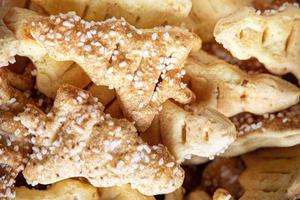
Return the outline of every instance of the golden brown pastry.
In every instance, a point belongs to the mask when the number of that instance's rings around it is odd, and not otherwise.
[[[223,156],[235,156],[240,155],[259,148],[266,147],[283,147],[292,146],[296,145],[300,143],[300,129],[299,125],[300,119],[300,105],[298,104],[288,109],[275,113],[266,114],[262,116],[257,116],[247,113],[241,114],[231,118],[231,119],[236,126],[238,133],[236,141],[232,143],[229,147],[225,152]]]
[[[162,27],[151,30],[138,30],[128,24],[123,20],[111,19],[104,22],[95,22],[89,23],[81,19],[73,13],[61,14],[57,16],[44,17],[23,9],[15,9],[10,12],[17,12],[21,16],[28,16],[32,23],[22,24],[20,32],[23,32],[22,37],[27,41],[31,41],[26,44],[30,46],[33,41],[30,35],[24,33],[24,30],[30,29],[31,35],[44,49],[40,51],[46,53],[57,61],[65,61],[70,60],[74,61],[80,65],[90,77],[93,82],[98,85],[105,85],[116,89],[117,95],[120,100],[122,109],[126,117],[135,122],[138,129],[142,131],[147,129],[150,125],[161,104],[167,99],[172,98],[182,103],[188,103],[193,99],[193,95],[191,91],[187,89],[185,84],[181,82],[181,77],[185,74],[182,70],[184,60],[191,50],[199,49],[200,43],[200,39],[186,30],[172,27]],[[25,54],[32,59],[42,55],[36,55],[35,50],[31,56],[31,51],[26,51]]]
[[[213,108],[229,117],[242,112],[249,112],[259,115],[279,111],[287,108],[299,102],[300,89],[286,81],[274,76],[267,74],[255,74],[251,75],[244,72],[236,66],[227,63],[202,51],[192,54],[188,59],[185,65],[185,70],[187,71],[187,75],[191,78],[191,88],[196,95],[196,103],[191,107],[205,106]]]
[[[222,19],[218,22],[215,28],[214,33],[217,42],[221,43],[227,49],[237,58],[243,60],[251,57],[255,57],[266,66],[269,71],[275,74],[282,75],[290,72],[294,74],[299,80],[300,76],[300,63],[299,59],[300,53],[299,49],[300,39],[300,10],[298,4],[284,4],[277,10],[267,10],[262,13],[250,7],[244,7],[237,12]]]
[[[102,200],[98,192],[98,189],[82,181],[71,179],[66,179],[68,180],[61,181],[49,186],[46,190],[43,190],[29,189],[25,187],[20,187],[15,189],[16,195],[15,200],[70,200]]]
[[[183,181],[184,175],[183,171],[164,146],[160,145],[153,146],[149,146],[138,137],[135,127],[125,119],[114,119],[102,112],[103,108],[101,104],[87,92],[69,85],[65,85],[59,89],[51,111],[47,115],[33,105],[28,105],[24,112],[19,115],[20,121],[29,131],[34,137],[34,142],[35,148],[30,160],[23,172],[24,176],[29,183],[34,184],[38,183],[45,184],[49,184],[72,177],[84,177],[88,179],[91,184],[97,187],[108,187],[130,183],[132,187],[144,194],[149,195],[169,193],[180,187]]]
[[[237,131],[237,137],[235,141],[219,156],[224,157],[229,157],[238,156],[257,149],[265,147],[287,147],[297,145],[300,143],[300,139],[299,120],[300,105],[298,104],[285,110],[275,113],[267,113],[261,116],[254,115],[249,113],[244,113],[231,117],[230,120],[235,124]],[[189,164],[199,164],[204,163],[208,161],[208,159],[203,157],[193,157],[184,163]]]
[[[163,144],[167,146],[170,151],[176,158],[178,162],[182,162],[186,159],[190,159],[192,155],[203,157],[212,158],[225,150],[236,138],[236,131],[234,126],[228,118],[212,109],[206,108],[185,110],[170,101],[164,102],[164,104],[159,116],[161,131],[161,136]]]
[[[240,178],[241,185],[242,185],[245,191],[243,195],[239,200],[243,200],[262,199],[269,200],[296,199],[299,198],[299,182],[300,178],[299,171],[300,146],[285,148],[279,148],[265,149],[261,150],[242,156],[243,159],[246,165],[246,170],[242,174]]]
[[[24,107],[27,103],[33,103],[32,99],[25,96],[23,92],[13,87],[11,83],[7,78],[8,69],[1,69],[0,72],[0,138],[0,173],[1,177],[0,182],[0,199],[6,199],[13,198],[14,196],[13,188],[15,183],[15,179],[20,171],[23,170],[28,160],[29,155],[31,151],[30,137],[28,135],[27,131],[15,117],[16,113],[23,111]]]

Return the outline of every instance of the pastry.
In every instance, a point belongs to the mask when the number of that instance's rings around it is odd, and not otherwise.
[[[299,145],[294,147],[288,148],[277,148],[260,150],[246,155],[242,157],[246,165],[246,170],[242,174],[240,178],[241,185],[242,185],[245,191],[243,195],[240,200],[264,199],[269,200],[291,199],[295,199],[299,198],[299,174],[298,170],[299,164]]]
[[[276,10],[267,10],[262,13],[251,7],[246,7],[242,8],[237,12],[224,18],[219,20],[214,29],[214,34],[216,41],[222,44],[237,58],[243,60],[252,57],[256,57],[260,62],[264,64],[269,71],[280,76],[287,73],[293,73],[299,80],[300,76],[300,63],[298,58],[300,54],[298,47],[300,42],[300,10],[298,4],[288,4],[286,3]]]
[[[64,85],[58,90],[57,95],[52,108],[48,114],[46,114],[35,106],[28,104],[24,112],[18,115],[20,121],[28,130],[34,138],[33,144],[35,147],[35,152],[31,155],[31,159],[24,170],[23,174],[27,181],[33,185],[38,183],[45,184],[49,184],[72,177],[84,177],[88,179],[91,184],[97,187],[108,187],[130,183],[132,187],[147,195],[162,194],[171,192],[179,187],[182,183],[184,176],[183,171],[170,154],[165,147],[161,145],[149,146],[139,138],[133,125],[128,121],[124,119],[115,119],[103,113],[103,106],[93,97],[88,92],[69,85]]]
[[[212,109],[207,108],[187,110],[187,111],[179,107],[175,104],[169,101],[167,101],[163,106],[163,108],[159,115],[161,131],[161,136],[163,144],[167,146],[171,153],[176,157],[177,161],[182,162],[186,159],[190,159],[192,155],[196,156],[205,157],[212,159],[217,155],[224,151],[236,138],[236,131],[234,125],[223,115]]]
[[[202,51],[192,54],[188,59],[185,65],[185,70],[190,78],[191,86],[190,86],[196,95],[196,102],[193,106],[195,107],[202,106],[213,108],[220,112],[226,116],[230,117],[239,113],[248,112],[259,115],[279,111],[287,108],[298,103],[300,91],[296,86],[275,76],[267,74],[248,74],[244,72],[236,66],[229,64],[222,60],[208,54]]]

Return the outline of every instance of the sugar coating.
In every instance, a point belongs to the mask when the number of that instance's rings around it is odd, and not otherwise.
[[[34,147],[32,156],[30,161],[23,172],[27,181],[33,184],[39,183],[44,184],[49,184],[72,177],[84,177],[88,179],[91,184],[97,187],[108,187],[130,183],[132,187],[137,189],[142,193],[148,195],[152,195],[172,192],[181,186],[185,174],[164,146],[160,145],[154,146],[150,146],[139,138],[133,125],[125,119],[118,120],[104,114],[102,105],[93,97],[87,92],[68,85],[64,85],[58,90],[54,105],[50,112],[52,115],[47,115],[37,108],[29,105],[19,116],[21,122],[35,138],[33,142]]]
[[[184,29],[172,27],[163,27],[151,29],[137,29],[129,24],[123,19],[117,19],[113,18],[102,22],[88,22],[83,20],[72,12],[48,17],[40,17],[29,26],[32,36],[46,49],[50,56],[59,61],[66,60],[72,60],[79,64],[86,72],[93,82],[98,85],[105,85],[116,89],[119,98],[121,102],[121,107],[126,117],[135,121],[139,130],[146,130],[150,125],[152,120],[157,112],[160,105],[170,97],[181,103],[187,103],[191,101],[193,97],[192,92],[180,81],[183,76],[180,72],[183,67],[184,60],[188,55],[191,50],[197,50],[200,46],[200,39],[196,36]]]

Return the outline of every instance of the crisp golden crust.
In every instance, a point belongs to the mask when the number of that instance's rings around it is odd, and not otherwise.
[[[199,52],[191,54],[185,65],[185,70],[187,71],[187,75],[191,77],[191,88],[196,95],[196,103],[192,106],[207,106],[213,108],[227,116],[232,116],[242,112],[249,112],[259,115],[279,111],[287,108],[298,103],[300,95],[300,90],[295,86],[286,81],[274,76],[267,74],[253,74],[251,75],[244,72],[236,66],[229,64],[224,61],[210,55],[200,50]]]
[[[266,147],[282,147],[293,146],[299,144],[300,138],[300,109],[300,105],[298,104],[288,109],[275,113],[265,114],[262,116],[258,116],[247,113],[242,114],[232,117],[231,119],[236,126],[238,131],[238,135],[237,139],[225,152],[224,156],[235,156],[240,155],[259,148]]]
[[[166,148],[161,145],[155,146],[150,146],[143,142],[137,135],[136,130],[132,124],[123,119],[119,120],[111,118],[102,112],[102,106],[87,92],[74,87],[65,85],[58,90],[57,96],[52,109],[47,115],[40,110],[33,106],[28,106],[26,110],[19,116],[22,124],[29,129],[29,132],[35,136],[35,148],[30,161],[23,172],[25,177],[28,182],[35,183],[50,184],[71,177],[86,177],[94,186],[101,187],[106,187],[130,183],[132,187],[137,189],[142,193],[148,195],[167,193],[171,192],[182,185],[184,175],[183,171],[168,152]]]
[[[220,20],[215,27],[214,34],[217,42],[221,43],[236,57],[243,60],[251,57],[255,57],[264,64],[269,71],[275,74],[282,75],[291,72],[299,79],[300,77],[300,72],[299,68],[300,64],[299,59],[300,53],[298,48],[300,41],[300,10],[298,4],[284,4],[277,10],[267,10],[262,13],[250,7],[246,7],[231,15]]]
[[[300,145],[288,148],[279,148],[265,149],[242,156],[242,158],[246,165],[246,170],[242,174],[240,178],[241,185],[242,185],[245,191],[244,195],[239,199],[242,200],[263,199],[267,200],[296,199],[299,197],[299,157],[300,159],[299,150]]]
[[[72,13],[48,17],[37,17],[29,28],[33,37],[46,49],[50,56],[59,61],[72,60],[79,64],[86,72],[90,77],[92,81],[98,85],[106,85],[111,88],[115,88],[125,116],[134,121],[139,130],[144,130],[149,127],[160,105],[167,99],[172,98],[182,103],[187,103],[192,100],[193,95],[180,80],[184,73],[181,69],[184,61],[190,51],[199,48],[200,44],[199,38],[185,30],[171,27],[161,28],[156,28],[152,30],[139,30],[129,25],[123,20],[112,19],[101,22],[87,22]]]
[[[235,140],[236,132],[234,125],[223,115],[211,109],[204,108],[198,109],[185,110],[168,100],[163,106],[163,109],[159,115],[162,141],[176,158],[179,162],[183,162],[186,159],[190,159],[192,155],[212,158],[222,152]]]

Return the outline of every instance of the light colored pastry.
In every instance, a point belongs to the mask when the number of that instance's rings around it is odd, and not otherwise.
[[[15,189],[16,195],[15,200],[69,200],[73,199],[80,200],[102,200],[99,194],[98,193],[98,189],[82,181],[71,179],[66,179],[68,180],[61,181],[49,186],[46,190],[41,190],[31,189],[24,187],[20,187]]]
[[[18,43],[17,43],[16,39],[13,34],[5,25],[1,19],[0,24],[0,43],[1,47],[0,52],[0,66],[6,66],[11,63],[14,63],[15,61],[14,55],[15,56],[17,52],[16,51]]]
[[[159,115],[162,142],[176,158],[178,162],[182,162],[186,159],[188,159],[193,155],[204,157],[212,158],[225,150],[236,138],[236,131],[234,126],[227,117],[211,109],[205,108],[199,109],[185,110],[170,101],[164,102],[163,108]]]
[[[299,59],[300,53],[299,49],[300,39],[300,10],[298,4],[284,4],[277,10],[268,10],[262,13],[250,7],[246,7],[242,8],[237,12],[222,19],[217,23],[214,31],[214,35],[217,42],[221,43],[227,49],[237,58],[243,60],[252,57],[256,57],[260,62],[264,64],[269,71],[275,74],[282,75],[291,72],[300,80],[300,63]]]
[[[257,116],[249,114],[241,114],[230,119],[237,125],[236,126],[238,132],[238,136],[235,142],[231,144],[225,152],[223,156],[234,156],[241,155],[259,148],[266,147],[285,147],[292,146],[296,145],[300,143],[300,105],[298,104],[288,109],[275,113],[266,114],[262,116]]]
[[[189,14],[190,15],[178,24],[182,24],[188,28],[192,30],[199,35],[204,42],[212,41],[214,38],[213,33],[215,25],[218,20],[236,11],[245,6],[250,6],[253,0],[220,0],[216,1],[210,0],[192,0],[192,8]]]
[[[200,50],[199,52],[191,54],[185,65],[185,69],[191,80],[191,88],[196,96],[196,103],[192,105],[196,108],[204,106],[216,109],[218,111],[229,117],[242,112],[249,112],[259,115],[279,111],[287,108],[298,103],[300,95],[300,91],[297,87],[282,79],[268,74],[248,74],[237,67],[237,66],[226,63],[226,62],[208,54]]]
[[[47,115],[44,112],[32,105],[28,105],[24,112],[19,115],[20,120],[23,125],[28,128],[31,135],[35,136],[33,153],[29,162],[23,172],[24,176],[29,183],[34,184],[38,183],[45,184],[49,184],[72,177],[84,177],[88,179],[91,184],[97,187],[110,187],[129,183],[141,193],[147,195],[170,193],[182,185],[184,174],[183,170],[164,146],[160,145],[153,146],[149,146],[138,137],[136,130],[133,124],[124,119],[114,119],[102,112],[103,108],[99,102],[86,91],[74,87],[69,85],[65,85],[58,90],[53,107]]]
[[[259,116],[248,113],[243,113],[236,116],[229,118],[235,124],[237,131],[237,137],[235,141],[219,156],[224,157],[231,157],[238,156],[257,149],[265,147],[287,147],[297,145],[300,143],[300,129],[299,125],[300,119],[300,105],[298,104],[285,110],[276,113],[264,114],[263,116]],[[207,162],[209,160],[206,158],[194,156],[191,160],[185,161],[185,164],[199,164]]]
[[[295,199],[299,198],[299,184],[300,176],[299,172],[300,150],[300,145],[292,147],[286,148],[277,148],[265,149],[261,150],[242,156],[243,162],[244,160],[246,166],[246,170],[242,174],[240,178],[241,185],[242,185],[245,191],[243,195],[239,200],[251,200],[255,199],[274,200],[291,199]]]
[[[47,96],[54,98],[59,87],[64,84],[67,83],[77,87],[83,88],[91,82],[89,78],[86,74],[82,69],[82,68],[75,63],[71,61],[61,61],[63,62],[56,61],[47,55],[46,55],[40,59],[34,62],[34,66],[35,66],[37,71],[36,78],[36,83],[39,90],[40,91]]]
[[[123,20],[111,19],[101,22],[87,22],[81,19],[73,13],[69,13],[49,17],[38,16],[34,19],[30,19],[32,23],[27,24],[26,30],[30,30],[32,36],[46,50],[49,55],[57,61],[65,61],[70,60],[74,61],[80,65],[96,85],[105,85],[116,89],[117,95],[120,100],[120,105],[125,116],[136,123],[136,125],[140,131],[146,130],[150,125],[159,108],[163,102],[170,98],[172,98],[181,103],[189,103],[194,97],[192,93],[180,79],[185,74],[182,70],[184,62],[190,51],[198,49],[201,43],[199,38],[184,29],[172,27],[162,27],[149,30],[138,30]],[[26,15],[27,11],[19,9],[18,10]],[[64,38],[60,36],[67,34]]]
[[[188,16],[192,6],[191,0],[166,0],[162,1],[158,0],[153,0],[151,1],[145,0],[79,0],[32,0],[31,3],[37,6],[47,14],[57,14],[71,11],[75,11],[82,18],[90,21],[93,20],[101,21],[114,16],[118,18],[124,17],[130,24],[140,28],[151,28],[162,25],[171,24],[177,24],[179,21]]]
[[[57,89],[63,84],[66,83],[82,88],[86,86],[90,83],[90,79],[88,77],[85,73],[78,65],[71,61],[66,61],[62,62],[56,61],[48,56],[45,50],[39,45],[33,39],[28,32],[29,31],[24,29],[24,25],[34,18],[41,16],[33,11],[23,9],[11,8],[4,18],[4,22],[3,27],[9,31],[11,39],[6,38],[3,40],[5,43],[3,49],[4,53],[11,55],[12,63],[14,58],[13,56],[17,55],[24,56],[30,58],[36,68],[36,83],[39,90],[46,95],[53,98],[55,97]],[[5,66],[8,64],[9,58],[4,56],[1,54],[1,59],[5,58],[6,62],[0,63],[0,66]],[[12,48],[12,51],[8,50]]]

